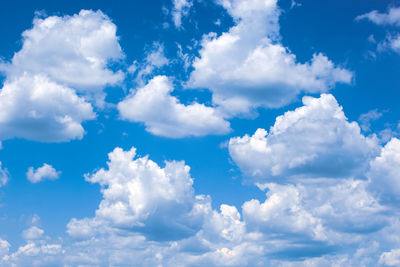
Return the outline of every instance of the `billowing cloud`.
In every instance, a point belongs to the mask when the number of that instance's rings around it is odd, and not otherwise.
[[[209,134],[224,134],[230,131],[229,122],[225,121],[221,115],[215,108],[206,106],[204,104],[194,103],[187,105],[180,103],[178,99],[170,94],[174,90],[171,81],[165,76],[157,76],[150,80],[148,84],[143,87],[131,92],[123,101],[118,104],[118,109],[122,118],[131,121],[145,123],[146,130],[156,135],[175,138],[190,136],[201,136]]]
[[[2,66],[9,80],[16,79],[25,73],[45,75],[54,82],[62,84],[83,92],[96,90],[101,91],[105,85],[113,85],[123,80],[123,74],[109,69],[107,65],[110,60],[117,60],[123,57],[116,33],[116,27],[107,16],[100,11],[83,10],[72,16],[51,16],[43,19],[35,18],[33,22],[33,27],[23,33],[23,44],[21,50],[14,55],[10,63]]]
[[[277,117],[274,125],[270,128],[269,133],[263,129],[259,129],[251,136],[247,135],[230,139],[229,146],[229,152],[232,158],[242,171],[257,182],[263,183],[269,181],[286,183],[288,179],[305,177],[309,178],[350,177],[356,175],[361,175],[367,165],[369,160],[379,153],[379,149],[376,138],[363,136],[360,132],[360,128],[356,122],[349,122],[333,95],[323,94],[320,98],[304,97],[303,102],[304,106],[300,107],[293,111],[288,111],[284,115]]]
[[[400,140],[396,138],[392,138],[382,149],[380,155],[374,159],[371,163],[371,168],[367,176],[371,179],[371,185],[372,189],[378,192],[380,197],[383,201],[397,202],[400,201]]]
[[[0,64],[0,70],[7,76],[0,92],[0,140],[19,138],[45,142],[58,142],[82,138],[84,134],[82,122],[96,118],[91,105],[92,100],[99,106],[104,105],[104,97],[103,88],[108,85],[115,85],[122,81],[124,75],[120,72],[115,72],[108,68],[109,62],[123,57],[116,33],[116,27],[106,15],[99,11],[82,10],[79,14],[71,16],[53,16],[45,18],[34,18],[33,27],[23,33],[22,46],[21,50],[15,53],[10,63]]]
[[[189,174],[190,168],[182,162],[166,162],[165,168],[160,168],[157,164],[146,157],[134,159],[136,152],[134,148],[128,151],[117,148],[109,155],[108,170],[102,169],[91,175],[86,176],[86,180],[93,183],[99,183],[102,187],[103,198],[96,212],[96,218],[80,220],[73,219],[68,226],[68,230],[71,235],[81,236],[87,233],[80,230],[85,229],[84,225],[89,223],[93,226],[97,224],[103,224],[122,229],[131,229],[142,233],[151,239],[179,239],[196,233],[202,225],[203,216],[209,208],[209,200],[204,196],[195,196],[192,186],[193,181]]]
[[[300,92],[315,93],[327,91],[339,82],[350,83],[353,74],[347,70],[337,67],[322,53],[315,54],[309,62],[301,63],[296,60],[296,56],[280,43],[279,28],[279,19],[280,11],[275,0],[253,0],[249,1],[237,0],[220,0],[219,2],[233,18],[236,23],[230,30],[217,37],[215,33],[211,33],[204,37],[199,57],[194,60],[193,64],[194,70],[191,74],[188,86],[193,87],[209,88],[213,94],[213,102],[221,107],[224,112],[231,116],[241,113],[247,113],[256,107],[280,107],[294,100]]]
[[[79,97],[73,89],[56,83],[50,80],[46,76],[40,75],[33,76],[25,74],[14,80],[7,80],[0,92],[0,140],[9,139],[14,137],[47,142],[56,142],[65,141],[82,138],[85,132],[81,124],[83,121],[96,118],[92,106],[81,97]]]
[[[48,164],[44,163],[42,167],[35,169],[32,167],[29,168],[27,174],[27,178],[30,182],[35,183],[42,182],[40,181],[47,180],[54,180],[58,179],[61,172],[57,171],[54,167]]]

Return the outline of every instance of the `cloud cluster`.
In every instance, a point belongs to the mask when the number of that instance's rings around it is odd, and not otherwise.
[[[153,78],[143,87],[131,92],[125,99],[118,104],[118,108],[121,118],[131,121],[144,123],[147,131],[155,135],[175,138],[179,138],[187,136],[201,136],[211,134],[227,134],[230,130],[230,126],[229,122],[225,121],[220,113],[212,107],[205,106],[204,104],[194,103],[187,105],[181,104],[176,97],[170,94],[174,90],[172,82],[165,76],[157,76]]]
[[[22,49],[15,53],[10,63],[0,64],[0,70],[5,74],[6,78],[0,93],[0,140],[15,138],[23,138],[37,141],[50,142],[58,142],[79,139],[84,135],[83,122],[96,118],[92,106],[89,102],[93,100],[97,105],[102,106],[104,97],[102,91],[105,86],[118,84],[123,78],[123,73],[110,70],[107,64],[113,60],[117,60],[123,57],[116,33],[116,27],[106,15],[99,11],[82,10],[78,15],[60,17],[53,16],[45,18],[34,18],[33,27],[22,34]]]
[[[364,20],[368,20],[378,25],[383,26],[387,26],[400,27],[400,7],[390,7],[387,13],[381,13],[376,10],[370,12],[356,17],[356,21]],[[388,33],[385,40],[378,43],[378,50],[383,51],[388,49],[400,54],[400,34],[397,29],[394,34]]]
[[[296,60],[296,56],[280,43],[279,26],[279,19],[280,11],[276,0],[253,0],[249,1],[235,0],[222,0],[217,2],[223,6],[232,17],[237,24],[218,37],[214,32],[206,35],[202,42],[202,47],[199,52],[200,56],[194,60],[193,65],[194,71],[190,74],[189,87],[209,88],[213,94],[213,101],[229,116],[249,113],[254,107],[281,107],[294,100],[300,92],[314,93],[327,91],[339,82],[350,83],[352,78],[352,73],[345,69],[337,67],[323,54],[315,54],[309,62],[301,63]]]
[[[349,177],[361,174],[369,160],[379,153],[378,141],[374,136],[366,137],[360,133],[360,128],[356,122],[349,122],[334,97],[328,94],[323,94],[320,98],[304,97],[303,102],[304,106],[300,107],[293,111],[288,111],[284,115],[277,117],[274,125],[270,128],[269,133],[263,129],[259,129],[251,136],[247,135],[230,139],[229,146],[229,153],[235,162],[245,174],[261,184],[270,181],[283,183],[292,178],[308,178],[317,177],[332,178]]]
[[[45,180],[54,180],[58,179],[61,172],[57,171],[54,167],[48,164],[44,163],[42,167],[35,169],[32,167],[29,168],[26,175],[28,180],[33,183],[37,183],[42,181]]]

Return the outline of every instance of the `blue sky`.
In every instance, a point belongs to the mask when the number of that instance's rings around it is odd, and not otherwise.
[[[398,103],[400,48],[400,3],[396,1],[359,0],[351,1],[227,0],[156,0],[150,1],[16,1],[3,3],[0,12],[0,78],[0,266],[378,266],[400,266],[400,226],[398,205],[400,200],[400,107]]]

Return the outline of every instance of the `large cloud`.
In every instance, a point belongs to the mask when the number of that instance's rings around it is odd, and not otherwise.
[[[46,76],[40,75],[32,76],[25,74],[13,80],[7,80],[0,92],[0,140],[9,139],[15,137],[39,141],[54,142],[67,141],[71,139],[82,138],[85,132],[81,124],[83,121],[95,118],[92,106],[81,97],[79,97],[73,89],[56,83],[50,80]]]
[[[259,182],[271,181],[286,182],[289,178],[314,177],[345,177],[357,175],[361,175],[367,165],[369,160],[378,153],[379,149],[376,138],[363,136],[360,132],[360,128],[356,122],[349,122],[335,99],[332,95],[324,94],[319,98],[303,97],[303,106],[293,111],[288,111],[284,115],[277,117],[275,124],[270,129],[269,133],[263,129],[258,129],[253,136],[238,137],[230,139],[229,150],[231,157],[244,173]]]
[[[23,38],[21,50],[15,53],[10,63],[0,64],[0,70],[7,76],[0,92],[0,140],[9,139],[14,137],[47,142],[56,142],[82,138],[84,134],[82,122],[96,118],[89,101],[93,100],[99,106],[104,105],[104,97],[103,88],[108,85],[115,85],[123,79],[123,73],[115,72],[108,68],[108,63],[112,60],[117,60],[123,57],[116,33],[116,27],[105,14],[99,11],[82,10],[78,15],[60,17],[52,16],[44,19],[34,18],[33,27],[22,34]]]
[[[146,129],[153,134],[163,136],[176,138],[188,136],[201,136],[209,134],[224,134],[230,131],[229,122],[225,121],[219,112],[212,107],[205,106],[204,104],[195,103],[188,105],[180,104],[178,99],[170,94],[173,90],[173,85],[166,76],[156,76],[148,82],[145,86],[133,92],[117,105],[122,118],[132,121],[138,122],[142,122],[146,125]]]
[[[253,0],[249,1],[237,0],[221,0],[219,2],[233,18],[236,24],[227,32],[218,37],[212,32],[203,39],[199,57],[193,63],[194,70],[190,75],[189,87],[204,87],[212,90],[214,103],[220,105],[225,112],[229,115],[249,112],[252,108],[261,106],[268,107],[280,107],[290,102],[301,92],[326,92],[338,82],[350,83],[352,75],[349,71],[337,67],[325,56],[321,54],[315,54],[310,62],[304,63],[297,62],[296,56],[280,43],[279,28],[279,17],[280,11],[275,0]]]
[[[44,19],[38,18],[34,19],[32,29],[27,30],[22,34],[23,38],[23,46],[13,57],[10,63],[2,66],[8,78],[10,79],[21,76],[26,72],[33,74],[42,74],[47,76],[54,81],[68,86],[80,91],[98,90],[102,90],[104,86],[116,84],[122,80],[123,76],[121,72],[115,73],[106,66],[110,60],[116,60],[122,58],[123,54],[119,45],[116,33],[116,27],[107,16],[100,11],[82,10],[78,15],[60,17],[56,16],[51,16]]]
[[[85,177],[89,182],[98,183],[102,186],[103,199],[100,204],[95,218],[80,220],[73,219],[69,224],[69,233],[77,237],[87,233],[82,231],[84,224],[103,224],[122,229],[131,229],[142,233],[151,239],[179,239],[196,233],[202,225],[203,216],[209,209],[209,199],[204,196],[195,196],[192,186],[193,181],[189,174],[190,168],[182,162],[166,162],[165,168],[161,168],[154,162],[145,157],[133,160],[136,153],[134,148],[128,151],[117,148],[109,155],[108,170],[101,169],[92,175]]]

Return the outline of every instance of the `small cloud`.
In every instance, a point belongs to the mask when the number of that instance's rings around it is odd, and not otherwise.
[[[40,239],[44,233],[45,232],[41,229],[35,226],[33,226],[23,231],[22,236],[25,240],[33,240]]]
[[[56,171],[51,165],[44,163],[42,167],[36,169],[36,170],[32,167],[29,168],[27,174],[27,178],[30,182],[35,183],[42,182],[40,181],[47,180],[54,180],[58,179],[61,173],[60,171]]]
[[[359,120],[361,129],[365,132],[369,132],[370,130],[372,120],[373,121],[375,121],[382,117],[383,113],[380,112],[376,109],[366,112],[368,113],[361,114],[358,120]]]
[[[2,168],[2,164],[0,161],[0,187],[5,186],[9,179],[9,174],[7,170],[8,169],[4,169]]]

